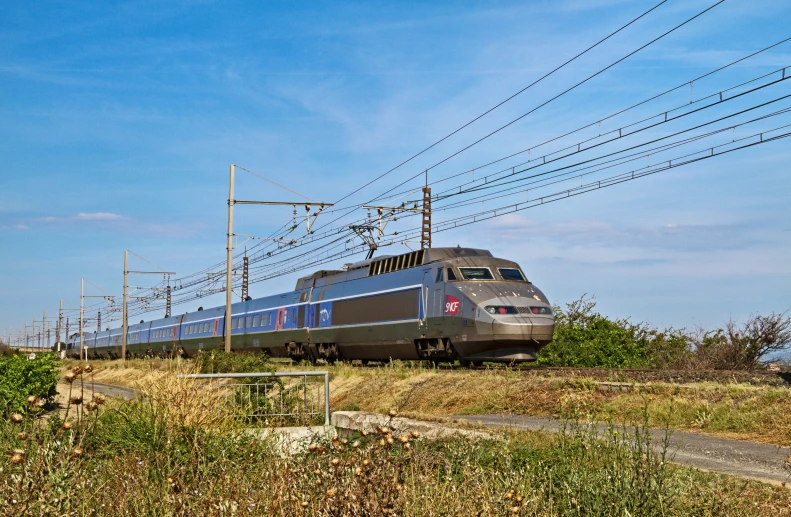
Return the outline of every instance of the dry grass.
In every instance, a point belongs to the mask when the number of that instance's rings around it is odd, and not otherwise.
[[[159,380],[145,380],[145,399],[102,406],[80,414],[71,426],[64,426],[55,415],[46,422],[38,409],[23,417],[0,422],[0,515],[154,516],[217,515],[251,516],[364,515],[593,515],[744,516],[791,515],[791,491],[667,464],[662,458],[647,454],[650,445],[641,434],[626,437],[615,434],[596,436],[572,423],[570,434],[512,433],[499,440],[450,439],[431,441],[386,427],[371,435],[317,442],[307,453],[285,459],[273,453],[267,442],[237,431],[230,423],[215,420],[215,411],[189,401],[197,386],[175,374],[188,372],[183,364],[165,369]],[[466,386],[465,374],[458,378],[426,372],[355,370],[339,368],[335,380],[343,394],[363,387],[365,403],[430,409],[425,391]],[[476,401],[462,397],[441,407],[445,410]],[[501,387],[498,397],[513,397],[512,390]],[[486,377],[486,386],[496,391],[498,381]],[[383,390],[379,397],[370,390]]]
[[[507,413],[566,418],[577,417],[606,421],[627,422],[641,419],[644,406],[648,406],[649,426],[662,427],[667,423],[673,429],[779,445],[791,445],[791,389],[741,384],[700,383],[683,387],[666,383],[654,383],[632,386],[629,391],[611,391],[590,379],[543,378],[535,375],[527,376],[515,371],[494,370],[478,372],[413,369],[405,367],[359,368],[339,366],[332,368],[332,407],[337,410],[343,409],[384,412],[395,406],[413,416],[447,416],[469,414]]]
[[[503,413],[563,417],[576,416],[620,422],[640,420],[643,406],[648,405],[649,425],[661,427],[668,423],[672,429],[689,431],[721,437],[740,439],[786,446],[791,445],[791,389],[783,387],[755,386],[744,384],[697,383],[683,386],[658,382],[635,386],[631,391],[608,391],[591,379],[530,376],[511,370],[471,371],[441,371],[397,363],[377,368],[361,368],[343,364],[321,367],[279,365],[281,370],[296,369],[328,369],[331,373],[332,408],[336,410],[360,410],[384,413],[394,407],[414,417],[444,417],[453,415]],[[95,374],[96,381],[131,387],[137,382],[155,381],[179,368],[180,360],[137,360],[121,365],[120,361],[98,362]]]

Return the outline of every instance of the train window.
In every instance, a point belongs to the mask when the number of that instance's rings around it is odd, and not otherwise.
[[[270,326],[271,326],[272,322],[272,317],[273,313],[271,311],[268,315],[268,320],[267,325]]]
[[[515,281],[526,281],[522,273],[519,269],[515,268],[498,268],[499,271],[504,280]]]
[[[456,276],[452,268],[448,267],[450,268],[447,268],[447,280],[449,281],[453,281],[457,280]]]
[[[260,315],[255,315],[253,318],[253,322],[252,324],[253,328],[258,327],[259,325],[260,319]]]
[[[209,322],[205,322],[203,326],[203,331],[204,333],[209,331],[209,326],[210,328]]]
[[[251,328],[252,326],[252,318],[251,316],[247,316],[246,319],[246,323],[245,327],[247,328]]]
[[[435,282],[442,282],[444,278],[443,277],[443,269],[440,267],[437,271],[436,275]]]
[[[238,321],[238,319],[236,318],[232,318],[231,329],[237,329]]]
[[[465,280],[493,280],[494,278],[491,271],[488,267],[460,267],[459,269],[462,275]]]

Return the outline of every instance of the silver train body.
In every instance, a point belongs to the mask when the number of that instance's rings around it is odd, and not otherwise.
[[[542,292],[530,282],[515,262],[493,257],[489,251],[466,248],[432,248],[396,256],[382,257],[353,264],[342,270],[320,271],[298,280],[295,291],[233,304],[231,326],[233,351],[262,351],[271,356],[307,359],[380,361],[392,359],[411,360],[459,361],[463,363],[535,361],[538,350],[552,341],[554,319],[549,302]],[[128,326],[127,353],[133,357],[176,354],[189,356],[209,350],[223,348],[224,306]],[[83,344],[91,358],[115,358],[121,355],[121,329],[109,329],[98,333],[83,335]],[[79,337],[75,334],[68,343],[68,355],[78,357]]]

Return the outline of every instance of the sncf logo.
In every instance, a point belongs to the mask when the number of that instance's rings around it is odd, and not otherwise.
[[[460,302],[457,298],[451,295],[446,295],[445,298],[445,312],[444,310],[445,315],[454,315],[458,314],[460,306]]]

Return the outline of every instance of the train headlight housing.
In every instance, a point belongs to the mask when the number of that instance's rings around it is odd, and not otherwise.
[[[485,309],[488,313],[493,314],[503,314],[501,315],[510,314],[519,314],[516,308],[512,306],[486,306]]]
[[[552,311],[550,307],[542,306],[538,307],[534,306],[529,308],[532,314],[543,315],[552,315]]]

